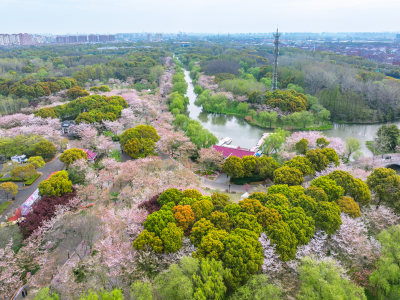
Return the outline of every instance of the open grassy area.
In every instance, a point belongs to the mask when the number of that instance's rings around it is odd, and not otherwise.
[[[0,204],[0,216],[6,209],[7,211],[7,209],[12,203],[12,201],[5,201],[7,202],[2,202],[4,203]]]

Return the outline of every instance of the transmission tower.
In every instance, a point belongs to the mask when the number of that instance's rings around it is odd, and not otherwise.
[[[278,27],[277,30],[275,34],[273,35],[275,39],[274,42],[274,68],[272,81],[271,86],[271,90],[272,92],[276,90],[278,87],[278,76],[277,71],[278,65],[279,47],[279,40],[280,34],[278,31]]]

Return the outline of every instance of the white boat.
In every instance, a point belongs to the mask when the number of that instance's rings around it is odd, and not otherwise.
[[[232,142],[232,138],[228,137],[224,137],[226,138],[221,139],[218,144],[218,146],[222,146],[231,144]]]

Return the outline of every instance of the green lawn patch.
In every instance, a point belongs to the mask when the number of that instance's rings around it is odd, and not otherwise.
[[[5,203],[4,201],[1,205],[0,203],[0,216],[12,203],[12,201],[7,201]]]
[[[116,161],[121,162],[121,151],[116,149],[114,149],[109,156],[111,157],[109,158],[114,158]]]

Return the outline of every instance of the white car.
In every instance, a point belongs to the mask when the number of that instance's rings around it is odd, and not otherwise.
[[[12,161],[19,163],[25,163],[27,160],[26,155],[15,155],[17,156],[12,156],[11,158],[11,162]]]

